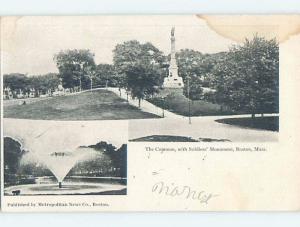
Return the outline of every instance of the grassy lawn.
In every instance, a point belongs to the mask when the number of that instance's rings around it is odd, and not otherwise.
[[[151,98],[147,99],[147,100],[155,105],[180,115],[187,116],[189,115],[189,99],[185,97],[180,89],[176,89],[172,90],[169,90],[163,91],[153,98]],[[221,106],[220,105],[201,100],[196,100],[198,101],[191,101],[191,116],[200,116],[221,115],[225,115],[232,114],[232,112],[226,111],[221,110]],[[165,97],[164,102],[161,97]]]
[[[270,117],[255,117],[254,119],[250,118],[236,118],[220,119],[216,120],[216,122],[221,123],[248,128],[260,129],[274,131],[279,131],[279,117],[274,116]]]
[[[130,119],[159,118],[156,115],[142,111],[135,107],[130,105],[124,100],[120,98],[112,92],[105,90],[97,90],[92,92],[88,91],[80,94],[64,96],[59,96],[44,100],[42,100],[24,105],[20,105],[6,106],[4,109],[4,118],[36,119],[45,120],[107,120]]]
[[[204,138],[195,139],[188,137],[180,136],[162,135],[151,135],[153,136],[148,136],[130,140],[130,141],[135,142],[229,142],[229,140],[220,139]]]

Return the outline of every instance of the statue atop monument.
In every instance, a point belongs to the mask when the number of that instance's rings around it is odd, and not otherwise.
[[[172,27],[171,32],[171,36],[176,36],[174,35],[175,33],[175,27]]]
[[[164,79],[163,87],[168,88],[183,88],[184,85],[183,82],[182,78],[178,75],[178,69],[176,61],[176,55],[175,57],[176,52],[175,47],[175,27],[173,27],[171,31],[171,58],[169,68],[169,72],[167,77],[165,78]]]

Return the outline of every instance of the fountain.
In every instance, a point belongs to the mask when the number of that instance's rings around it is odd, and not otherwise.
[[[43,163],[53,174],[57,180],[58,182],[58,188],[62,189],[63,187],[63,181],[69,172],[77,163],[86,161],[87,160],[92,158],[95,152],[88,148],[80,148],[76,147],[78,148],[69,149],[64,151],[60,148],[53,152],[51,148],[48,152],[36,152],[35,150],[34,154],[37,158],[39,163]]]
[[[44,163],[47,167],[53,174],[57,180],[58,182],[58,188],[63,188],[63,184],[62,184],[64,179],[75,164],[88,160],[94,157],[95,153],[92,149],[88,148],[79,148],[72,152],[54,152],[50,154],[38,155],[39,162]]]
[[[76,155],[70,152],[55,152],[49,155],[51,156],[47,158],[47,165],[50,170],[54,175],[56,178],[58,182],[58,187],[62,189],[62,182],[70,170],[75,164],[77,162],[80,160],[84,160],[83,155]]]

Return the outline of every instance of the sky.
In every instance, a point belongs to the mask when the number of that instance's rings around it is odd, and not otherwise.
[[[1,42],[2,54],[2,70],[3,74],[12,73],[22,73],[30,75],[37,75],[58,71],[52,57],[61,50],[70,49],[90,49],[95,55],[95,60],[96,64],[105,63],[112,63],[113,53],[112,51],[116,44],[135,39],[143,43],[150,42],[166,54],[170,54],[170,32],[172,27],[175,26],[176,47],[176,51],[187,48],[197,50],[204,53],[214,53],[227,50],[234,42],[219,35],[208,26],[204,20],[194,15],[177,15],[165,16],[159,15],[149,16],[134,16],[123,15],[119,16],[59,16],[37,17],[7,17],[2,20],[2,38]]]

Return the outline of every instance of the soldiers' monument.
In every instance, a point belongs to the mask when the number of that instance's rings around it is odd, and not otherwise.
[[[183,88],[184,86],[183,80],[182,79],[178,74],[178,69],[175,56],[176,51],[175,50],[175,28],[173,27],[171,31],[171,58],[169,68],[169,72],[167,77],[165,78],[164,79],[163,87],[168,88]]]

